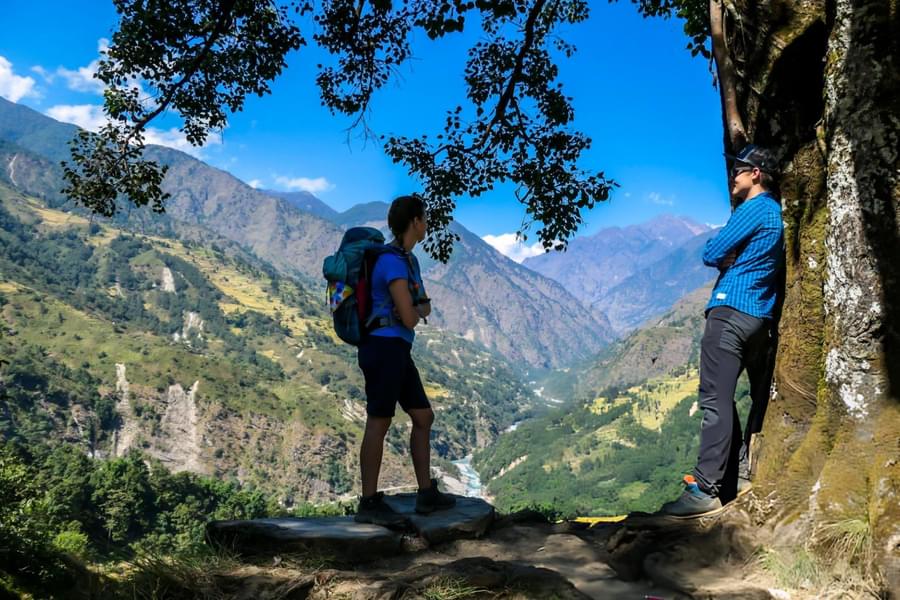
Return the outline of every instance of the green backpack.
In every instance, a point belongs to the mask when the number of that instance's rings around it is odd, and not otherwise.
[[[371,289],[371,278],[376,261],[382,254],[393,253],[403,258],[409,269],[409,287],[414,305],[426,299],[424,287],[419,284],[419,267],[415,256],[397,247],[385,243],[384,237],[379,230],[369,227],[354,227],[345,232],[337,252],[323,260],[323,274],[327,282],[327,298],[333,318],[335,331],[339,338],[352,345],[358,346],[369,332],[379,327],[386,326],[383,318],[376,322],[372,314],[380,312],[382,306],[373,311]],[[388,317],[389,324],[393,323],[393,317]]]
[[[334,323],[335,333],[345,342],[354,345],[359,345],[365,336],[365,320],[370,311],[371,298],[368,281],[369,270],[366,266],[367,252],[385,247],[385,238],[379,230],[369,227],[354,227],[345,232],[337,252],[323,260],[323,274],[327,282],[327,296]]]

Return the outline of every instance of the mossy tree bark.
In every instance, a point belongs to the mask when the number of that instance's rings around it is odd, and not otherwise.
[[[887,589],[900,589],[900,244],[900,160],[900,59],[900,7],[897,0],[734,0],[726,3],[725,27],[729,54],[736,68],[738,102],[750,141],[780,150],[785,168],[782,185],[788,264],[787,294],[782,320],[775,389],[759,442],[756,479],[759,498],[769,498],[764,517],[786,543],[804,543],[828,558],[850,561],[865,569],[878,564]]]

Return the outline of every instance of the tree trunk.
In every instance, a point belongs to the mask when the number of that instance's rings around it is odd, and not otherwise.
[[[900,590],[900,241],[900,161],[900,59],[900,7],[896,0],[732,0],[727,15],[728,48],[738,73],[737,92],[749,139],[781,153],[784,169],[782,188],[788,263],[787,295],[783,314],[775,387],[760,440],[756,469],[757,497],[769,500],[761,509],[776,538],[788,544],[804,544],[825,561],[851,563],[890,590]]]

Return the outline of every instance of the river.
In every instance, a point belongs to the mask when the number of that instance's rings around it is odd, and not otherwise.
[[[475,469],[471,465],[472,456],[471,454],[462,459],[453,461],[452,462],[458,469],[460,473],[460,477],[465,487],[465,491],[464,495],[468,497],[483,498],[483,494],[481,478]]]

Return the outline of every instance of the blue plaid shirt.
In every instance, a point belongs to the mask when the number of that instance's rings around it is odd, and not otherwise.
[[[706,311],[719,306],[727,306],[749,315],[760,318],[773,318],[777,302],[779,274],[784,267],[784,237],[780,203],[770,193],[764,192],[745,201],[737,207],[722,230],[706,243],[702,259],[707,266],[718,268],[724,259],[734,250],[737,255],[734,264],[719,275]]]

